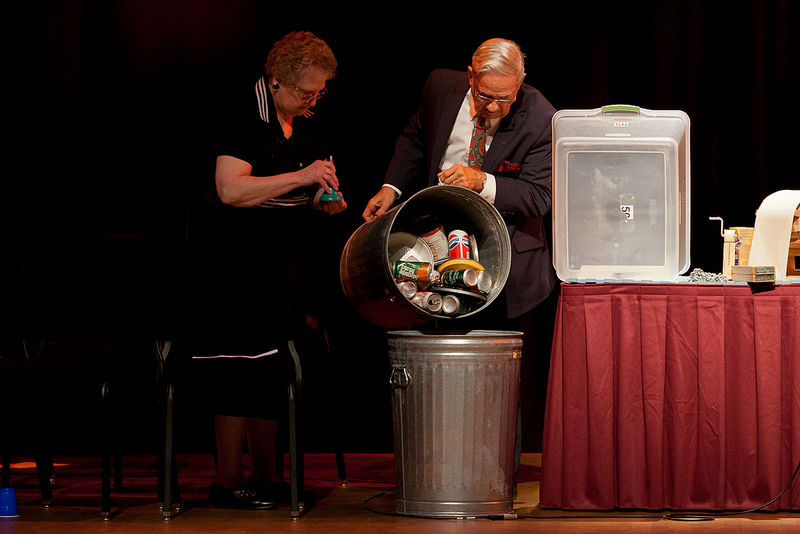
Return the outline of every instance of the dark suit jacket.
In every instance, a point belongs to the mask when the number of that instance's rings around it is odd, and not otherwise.
[[[505,289],[509,317],[516,317],[530,310],[549,295],[556,283],[542,218],[549,216],[551,205],[551,120],[555,110],[539,91],[524,83],[509,113],[504,117],[486,154],[482,169],[496,177],[497,189],[494,205],[506,221],[512,245],[512,261]],[[384,182],[398,187],[406,198],[415,192],[438,183],[439,165],[459,109],[469,86],[466,72],[435,70],[430,75],[424,89],[421,106],[399,137]]]

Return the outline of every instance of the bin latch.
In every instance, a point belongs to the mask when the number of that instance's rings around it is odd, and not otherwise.
[[[392,372],[390,378],[390,384],[392,388],[400,388],[405,389],[408,385],[410,380],[410,376],[406,368],[401,364],[392,364]]]

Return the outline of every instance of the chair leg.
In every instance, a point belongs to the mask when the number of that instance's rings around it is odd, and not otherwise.
[[[54,464],[52,454],[44,452],[36,452],[35,459],[36,464],[38,481],[39,481],[42,503],[45,508],[49,507],[53,499],[51,482],[54,470]]]
[[[111,457],[108,432],[104,432],[102,437],[101,454],[101,515],[104,520],[110,520],[111,469]],[[109,385],[107,382],[102,385],[101,393],[102,421],[107,422],[111,420],[111,416],[109,404]]]
[[[302,459],[298,449],[297,407],[296,403],[297,399],[295,384],[291,382],[288,386],[289,424],[289,443],[290,465],[291,503],[291,515],[292,519],[300,519],[305,504],[300,502],[299,497],[302,490]]]
[[[162,501],[162,516],[164,520],[169,520],[172,518],[173,506],[173,502],[178,503],[176,510],[178,512],[180,505],[180,496],[175,458],[173,438],[174,434],[173,424],[174,422],[174,384],[169,384],[167,387],[166,399],[164,440],[162,480],[163,478]]]
[[[348,482],[346,468],[343,452],[337,445],[337,450],[335,451],[335,455],[337,467],[338,477],[340,486],[344,487],[348,485]]]

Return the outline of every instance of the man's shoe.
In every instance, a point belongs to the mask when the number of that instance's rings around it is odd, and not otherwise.
[[[262,510],[275,509],[277,506],[277,502],[263,499],[250,489],[244,488],[237,488],[231,489],[220,486],[212,482],[209,492],[209,506],[217,508],[242,509],[245,510]]]

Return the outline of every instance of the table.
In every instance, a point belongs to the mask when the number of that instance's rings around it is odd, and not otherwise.
[[[766,504],[787,485],[800,459],[800,283],[782,283],[760,287],[745,284],[565,283],[561,285],[553,342],[544,429],[540,505],[544,508],[585,509],[651,509],[746,510]],[[800,475],[782,497],[764,510],[800,509]]]

